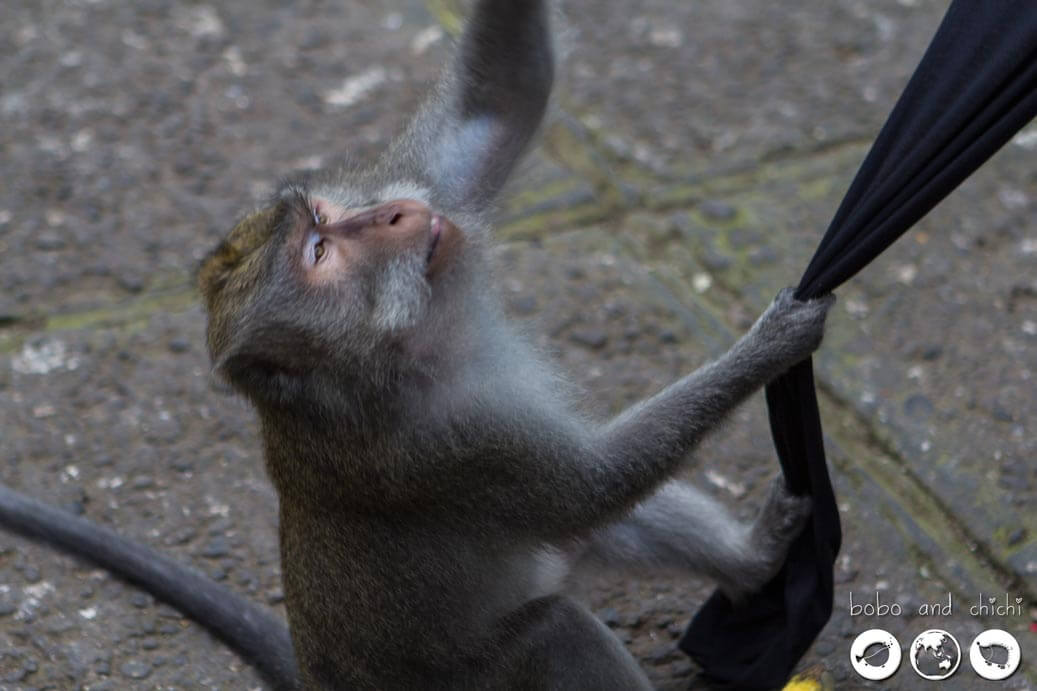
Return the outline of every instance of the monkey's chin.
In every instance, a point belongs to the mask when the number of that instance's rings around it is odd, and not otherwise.
[[[461,234],[458,228],[449,220],[443,216],[436,214],[431,217],[429,228],[429,246],[426,259],[427,267],[426,275],[430,279],[441,272],[447,265],[456,251],[461,239]]]

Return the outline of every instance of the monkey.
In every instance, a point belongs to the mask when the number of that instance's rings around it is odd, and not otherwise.
[[[86,554],[182,608],[251,659],[278,689],[648,689],[651,685],[630,652],[599,620],[565,591],[569,576],[591,565],[685,570],[706,574],[734,601],[763,586],[778,570],[811,511],[809,499],[792,495],[778,479],[753,523],[741,524],[708,495],[675,478],[698,443],[749,395],[820,347],[831,297],[801,302],[786,288],[728,352],[605,422],[581,413],[565,381],[506,318],[494,289],[491,228],[494,203],[537,133],[548,108],[556,68],[549,7],[545,0],[478,0],[445,73],[403,133],[369,166],[350,163],[283,181],[267,203],[242,218],[199,267],[198,285],[208,317],[206,339],[214,370],[253,405],[259,419],[265,467],[278,495],[280,550],[288,627],[197,574],[111,533],[3,490],[0,494],[0,522],[67,548],[90,538],[102,554]],[[230,603],[213,621],[206,604],[216,598]]]

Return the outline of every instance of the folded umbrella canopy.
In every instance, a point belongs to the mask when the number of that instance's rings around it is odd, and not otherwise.
[[[824,295],[851,278],[936,205],[1037,114],[1037,3],[1032,0],[954,0],[933,40],[857,174],[797,288],[797,298],[806,299]],[[772,434],[787,483],[795,493],[812,495],[814,508],[812,521],[793,545],[782,570],[762,591],[735,606],[717,591],[697,613],[679,646],[703,667],[703,676],[717,684],[745,690],[780,688],[832,614],[833,566],[841,541],[839,517],[825,459],[811,362],[807,359],[770,384],[766,392]]]

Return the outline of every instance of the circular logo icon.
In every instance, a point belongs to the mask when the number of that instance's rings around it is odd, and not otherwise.
[[[898,640],[890,633],[881,629],[870,629],[857,636],[850,647],[850,662],[855,671],[863,678],[875,681],[884,680],[892,676],[900,666],[902,659],[902,651]]]
[[[960,647],[956,639],[949,632],[939,629],[932,629],[923,632],[916,637],[911,645],[909,652],[909,658],[914,669],[922,678],[930,680],[941,680],[949,678],[956,672],[960,663],[961,654]]]
[[[1018,669],[1021,658],[1020,647],[1017,640],[1012,634],[1000,629],[992,629],[981,632],[973,641],[969,651],[970,663],[974,670],[981,678],[989,680],[1002,680],[1008,678]]]

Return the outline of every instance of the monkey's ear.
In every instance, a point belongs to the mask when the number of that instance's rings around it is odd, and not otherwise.
[[[416,118],[389,158],[419,165],[445,205],[479,211],[499,191],[540,125],[549,98],[554,72],[553,46],[546,3],[538,0],[480,0],[464,31],[456,55],[433,96]]]
[[[236,336],[231,344],[215,359],[214,369],[237,389],[256,402],[263,401],[270,403],[289,403],[300,392],[305,380],[318,356],[306,340],[296,336],[288,329],[266,327],[262,328],[245,328]]]

